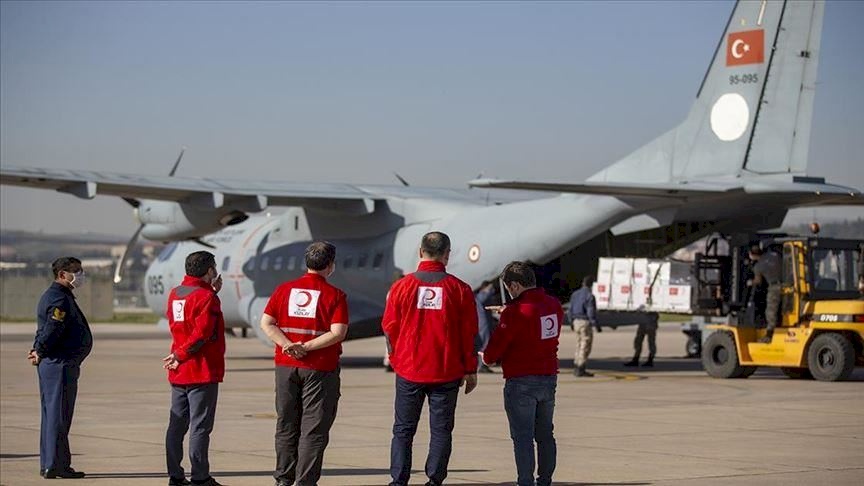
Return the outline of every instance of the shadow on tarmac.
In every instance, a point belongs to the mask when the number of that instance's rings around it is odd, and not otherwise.
[[[322,476],[353,476],[382,475],[389,476],[391,470],[380,468],[324,468],[322,471]],[[88,472],[86,477],[96,479],[106,479],[167,478],[167,472],[140,472],[130,473],[116,472],[94,473]],[[274,471],[268,470],[266,471],[214,471],[211,473],[214,478],[245,477],[272,477]],[[450,473],[465,473],[488,472],[488,470],[470,469],[458,469],[447,471]],[[411,474],[417,474],[422,475],[423,471],[415,471]],[[615,483],[618,484],[646,484],[644,483]],[[572,483],[555,483],[564,486]],[[487,485],[490,483],[481,483]]]
[[[33,454],[24,454],[8,453],[0,454],[0,459],[20,459],[40,457],[39,453]]]
[[[606,482],[563,482],[553,481],[553,484],[557,486],[632,486],[649,485],[654,483],[636,482],[616,482],[612,483]],[[490,482],[476,483],[458,483],[462,486],[512,486],[516,483],[512,482],[488,483]],[[366,486],[381,486],[379,485],[363,485]]]

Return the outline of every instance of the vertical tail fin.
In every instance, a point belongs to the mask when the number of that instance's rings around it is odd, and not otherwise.
[[[824,4],[822,0],[738,0],[688,116],[680,125],[591,177],[590,182],[664,182],[698,180],[715,177],[734,177],[747,174],[802,174],[806,168]]]

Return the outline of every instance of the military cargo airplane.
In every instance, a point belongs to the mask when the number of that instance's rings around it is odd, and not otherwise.
[[[510,260],[528,260],[543,265],[569,252],[585,263],[609,255],[661,256],[712,232],[757,230],[779,226],[789,209],[804,206],[862,204],[862,192],[806,175],[807,160],[824,5],[821,1],[739,1],[734,8],[686,119],[679,125],[583,182],[511,181],[480,179],[469,182],[474,187],[551,191],[553,196],[494,204],[478,191],[397,186],[221,180],[173,176],[157,177],[73,170],[1,167],[0,183],[55,190],[87,199],[99,194],[120,196],[134,206],[140,234],[155,241],[171,241],[146,274],[146,293],[151,309],[164,316],[166,292],[182,279],[184,258],[189,252],[212,247],[225,281],[221,294],[227,325],[255,328],[268,298],[278,283],[303,273],[303,250],[310,241],[325,239],[337,244],[338,265],[332,281],[348,292],[351,320],[349,338],[379,335],[384,298],[395,274],[411,272],[417,266],[419,237],[433,229],[450,234],[453,244],[448,270],[475,287],[495,276]]]

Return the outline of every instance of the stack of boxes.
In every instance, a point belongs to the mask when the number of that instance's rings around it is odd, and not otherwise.
[[[600,258],[598,266],[597,280],[592,288],[597,301],[598,309],[604,310],[690,313],[692,309],[691,299],[693,279],[691,273],[692,263],[667,260],[655,260],[643,258]]]

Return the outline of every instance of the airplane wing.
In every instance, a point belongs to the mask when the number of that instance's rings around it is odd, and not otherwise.
[[[864,194],[858,189],[827,183],[822,178],[802,177],[795,176],[790,180],[772,180],[774,181],[738,179],[727,183],[714,181],[708,182],[697,181],[648,184],[613,184],[587,181],[582,183],[513,181],[490,179],[477,179],[469,182],[469,186],[481,188],[494,188],[590,194],[624,197],[646,197],[678,199],[682,200],[721,195],[737,192],[748,194],[768,195],[772,194],[810,196],[803,205],[812,204],[811,200],[815,200],[817,205],[864,205]]]
[[[460,199],[470,199],[470,194],[460,190],[396,186],[356,185],[351,184],[291,182],[271,180],[232,180],[170,176],[153,176],[77,170],[13,167],[3,165],[0,169],[0,184],[54,190],[71,194],[88,200],[98,195],[108,195],[128,198],[172,201],[181,203],[207,200],[214,206],[220,206],[227,200],[234,201],[246,199],[257,200],[259,207],[300,205],[339,211],[349,211],[362,210],[366,203],[387,197],[426,197]]]

